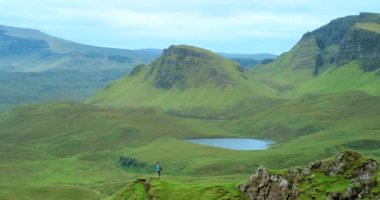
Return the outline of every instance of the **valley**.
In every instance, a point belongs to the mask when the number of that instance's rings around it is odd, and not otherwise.
[[[58,96],[61,101],[22,105],[0,116],[0,199],[166,199],[248,199],[247,195],[240,192],[237,187],[245,183],[262,165],[269,169],[269,173],[284,175],[287,168],[305,166],[314,161],[328,159],[325,163],[345,150],[356,151],[363,155],[352,153],[355,158],[348,170],[337,176],[330,176],[323,167],[318,171],[313,171],[308,183],[301,182],[299,198],[325,199],[327,195],[342,193],[352,183],[345,177],[352,171],[370,158],[380,162],[380,80],[378,30],[380,14],[363,13],[356,15],[337,19],[312,32],[306,33],[292,49],[270,62],[259,64],[253,68],[243,69],[240,64],[222,57],[208,50],[186,45],[171,45],[153,62],[139,65],[122,78],[108,83],[100,91],[81,102],[71,102]],[[232,150],[196,144],[184,141],[189,138],[251,138],[275,141],[269,149],[244,151]],[[100,76],[105,76],[101,83],[96,80],[83,88],[97,87],[118,77],[98,72]],[[363,198],[371,199],[380,197],[380,189],[377,184]],[[153,169],[157,160],[163,165],[163,176],[158,180]],[[371,181],[380,178],[377,167],[371,171]],[[145,184],[147,180],[153,197],[149,197]],[[331,188],[320,186],[324,184],[332,184]],[[317,192],[308,187],[318,187]],[[92,93],[89,89],[87,95]]]

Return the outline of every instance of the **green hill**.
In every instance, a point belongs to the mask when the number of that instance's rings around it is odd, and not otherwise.
[[[172,46],[165,50],[161,56],[151,64],[147,66],[142,65],[135,68],[130,75],[112,83],[86,102],[93,104],[105,106],[120,107],[133,107],[140,106],[161,108],[167,110],[188,110],[192,113],[205,109],[218,110],[234,106],[245,101],[261,97],[272,97],[275,91],[254,80],[251,75],[245,73],[237,63],[225,59],[207,50],[181,45],[179,46]]]
[[[251,70],[255,77],[267,85],[277,89],[283,94],[300,95],[308,93],[331,92],[331,93],[354,90],[364,91],[374,95],[380,95],[377,85],[380,80],[379,72],[380,64],[379,56],[380,48],[379,42],[380,36],[378,29],[380,24],[380,15],[371,13],[361,13],[360,15],[341,18],[332,21],[328,24],[314,31],[305,34],[299,42],[288,52],[281,55],[274,61],[268,64],[262,65]]]

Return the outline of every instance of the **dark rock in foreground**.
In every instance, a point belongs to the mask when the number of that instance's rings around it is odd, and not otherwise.
[[[373,194],[372,189],[377,186],[376,173],[378,168],[378,164],[375,160],[366,158],[358,153],[350,151],[345,151],[334,158],[327,160],[313,162],[303,169],[296,168],[292,168],[284,172],[274,173],[262,167],[258,169],[256,174],[250,178],[247,182],[239,187],[240,191],[244,193],[252,200],[264,200],[268,199],[275,200],[291,200],[300,198],[307,199],[315,199],[323,197],[327,199],[342,200],[369,198],[376,200],[379,194]]]

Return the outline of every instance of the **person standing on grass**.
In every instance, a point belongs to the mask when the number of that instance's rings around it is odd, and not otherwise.
[[[160,178],[161,174],[162,168],[159,162],[160,161],[157,161],[156,166],[155,168],[158,175],[158,178]]]

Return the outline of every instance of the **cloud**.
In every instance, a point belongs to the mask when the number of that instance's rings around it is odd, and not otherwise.
[[[128,48],[163,48],[173,43],[188,43],[195,44],[218,51],[226,51],[239,52],[243,51],[280,53],[289,49],[306,31],[310,31],[322,25],[335,18],[353,14],[357,14],[361,11],[375,11],[380,6],[380,2],[376,0],[359,1],[355,0],[331,0],[325,3],[315,0],[306,1],[302,0],[237,0],[233,1],[227,0],[189,0],[185,1],[175,0],[146,0],[142,1],[122,0],[75,0],[26,0],[10,1],[0,0],[0,24],[35,28],[51,34],[72,40],[90,44]]]

